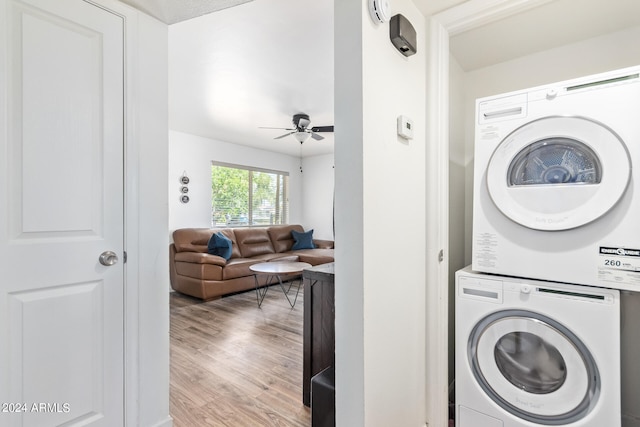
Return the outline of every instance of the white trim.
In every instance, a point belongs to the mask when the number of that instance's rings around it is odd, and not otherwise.
[[[124,24],[124,131],[124,180],[125,184],[124,193],[124,248],[128,255],[124,271],[124,350],[124,426],[139,426],[139,345],[140,341],[139,330],[139,260],[138,256],[139,236],[138,218],[139,214],[138,197],[138,173],[138,155],[139,147],[136,136],[136,125],[135,90],[138,73],[134,65],[137,57],[137,12],[119,2],[111,0],[83,0],[122,17]]]
[[[432,17],[430,24],[430,51],[428,75],[428,98],[427,119],[429,131],[426,163],[427,167],[427,210],[427,236],[426,279],[427,283],[426,296],[427,341],[426,339],[427,403],[426,413],[429,426],[448,426],[448,372],[442,368],[448,366],[448,203],[449,191],[448,180],[449,134],[448,130],[449,118],[449,35],[445,27]],[[442,249],[443,259],[439,261],[439,254]]]
[[[172,427],[173,425],[173,420],[171,417],[167,417],[167,418],[160,422],[151,427]]]
[[[449,36],[453,36],[496,21],[550,2],[554,0],[471,0],[460,5],[442,12],[432,17],[435,20],[448,32]]]
[[[426,296],[427,326],[426,359],[427,369],[427,400],[426,404],[427,424],[431,426],[448,426],[448,374],[443,367],[448,365],[448,267],[449,187],[448,182],[449,166],[449,40],[452,36],[544,4],[553,0],[470,0],[460,5],[433,16],[430,20],[427,121],[429,127],[427,157],[427,255],[425,264],[427,284]],[[443,261],[438,261],[440,249],[443,251]]]
[[[126,43],[125,54],[125,121],[126,125],[125,138],[126,143],[125,148],[125,249],[127,253],[127,262],[125,282],[125,371],[125,426],[138,426],[140,417],[139,397],[140,379],[140,357],[139,353],[140,339],[139,312],[139,272],[140,268],[139,249],[139,184],[139,144],[137,134],[138,126],[135,91],[138,86],[137,81],[139,74],[135,65],[138,54],[138,42],[137,38],[138,30],[137,19],[127,19],[125,38]]]

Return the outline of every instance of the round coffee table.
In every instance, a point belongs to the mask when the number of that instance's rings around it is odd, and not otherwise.
[[[254,273],[255,286],[258,305],[260,307],[271,284],[275,284],[274,278],[277,278],[279,284],[289,303],[292,308],[295,306],[300,289],[302,278],[299,279],[297,290],[294,301],[291,301],[288,294],[293,283],[289,283],[289,288],[285,290],[282,279],[283,276],[300,275],[304,269],[312,267],[312,265],[304,262],[279,261],[272,261],[270,262],[264,262],[252,265],[248,268]],[[260,275],[267,276],[261,292],[258,277]]]

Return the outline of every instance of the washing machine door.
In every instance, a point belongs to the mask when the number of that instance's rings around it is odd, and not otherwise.
[[[541,425],[559,425],[574,422],[586,416],[594,406],[600,394],[600,375],[594,359],[585,345],[567,328],[558,322],[541,314],[524,310],[505,310],[488,315],[476,325],[470,336],[467,350],[470,366],[476,380],[487,395],[506,411],[522,419]]]
[[[554,117],[542,118],[525,124],[508,135],[498,146],[491,157],[487,170],[487,187],[492,200],[499,210],[510,219],[526,227],[537,230],[554,231],[572,229],[594,221],[607,213],[622,197],[629,183],[631,172],[631,161],[626,146],[616,133],[601,123],[582,117]]]

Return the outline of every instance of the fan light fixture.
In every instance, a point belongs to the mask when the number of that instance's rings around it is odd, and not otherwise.
[[[334,132],[334,125],[326,126],[316,126],[310,127],[310,120],[308,115],[303,113],[293,114],[292,121],[293,127],[289,128],[259,127],[265,129],[280,129],[288,131],[287,133],[276,137],[273,139],[281,139],[292,135],[301,145],[310,138],[310,137],[317,141],[325,139],[318,133],[329,132]]]
[[[310,133],[302,131],[298,131],[293,135],[297,141],[299,141],[301,144],[308,140],[311,135]]]

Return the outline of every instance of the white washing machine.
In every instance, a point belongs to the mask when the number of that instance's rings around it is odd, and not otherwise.
[[[618,290],[504,277],[473,272],[469,268],[456,272],[456,340],[455,371],[456,427],[523,427],[546,426],[596,427],[621,427],[620,378],[620,296]]]
[[[477,100],[476,109],[472,265],[476,271],[562,282],[640,291],[640,169],[633,171],[634,164],[640,163],[640,66]]]

